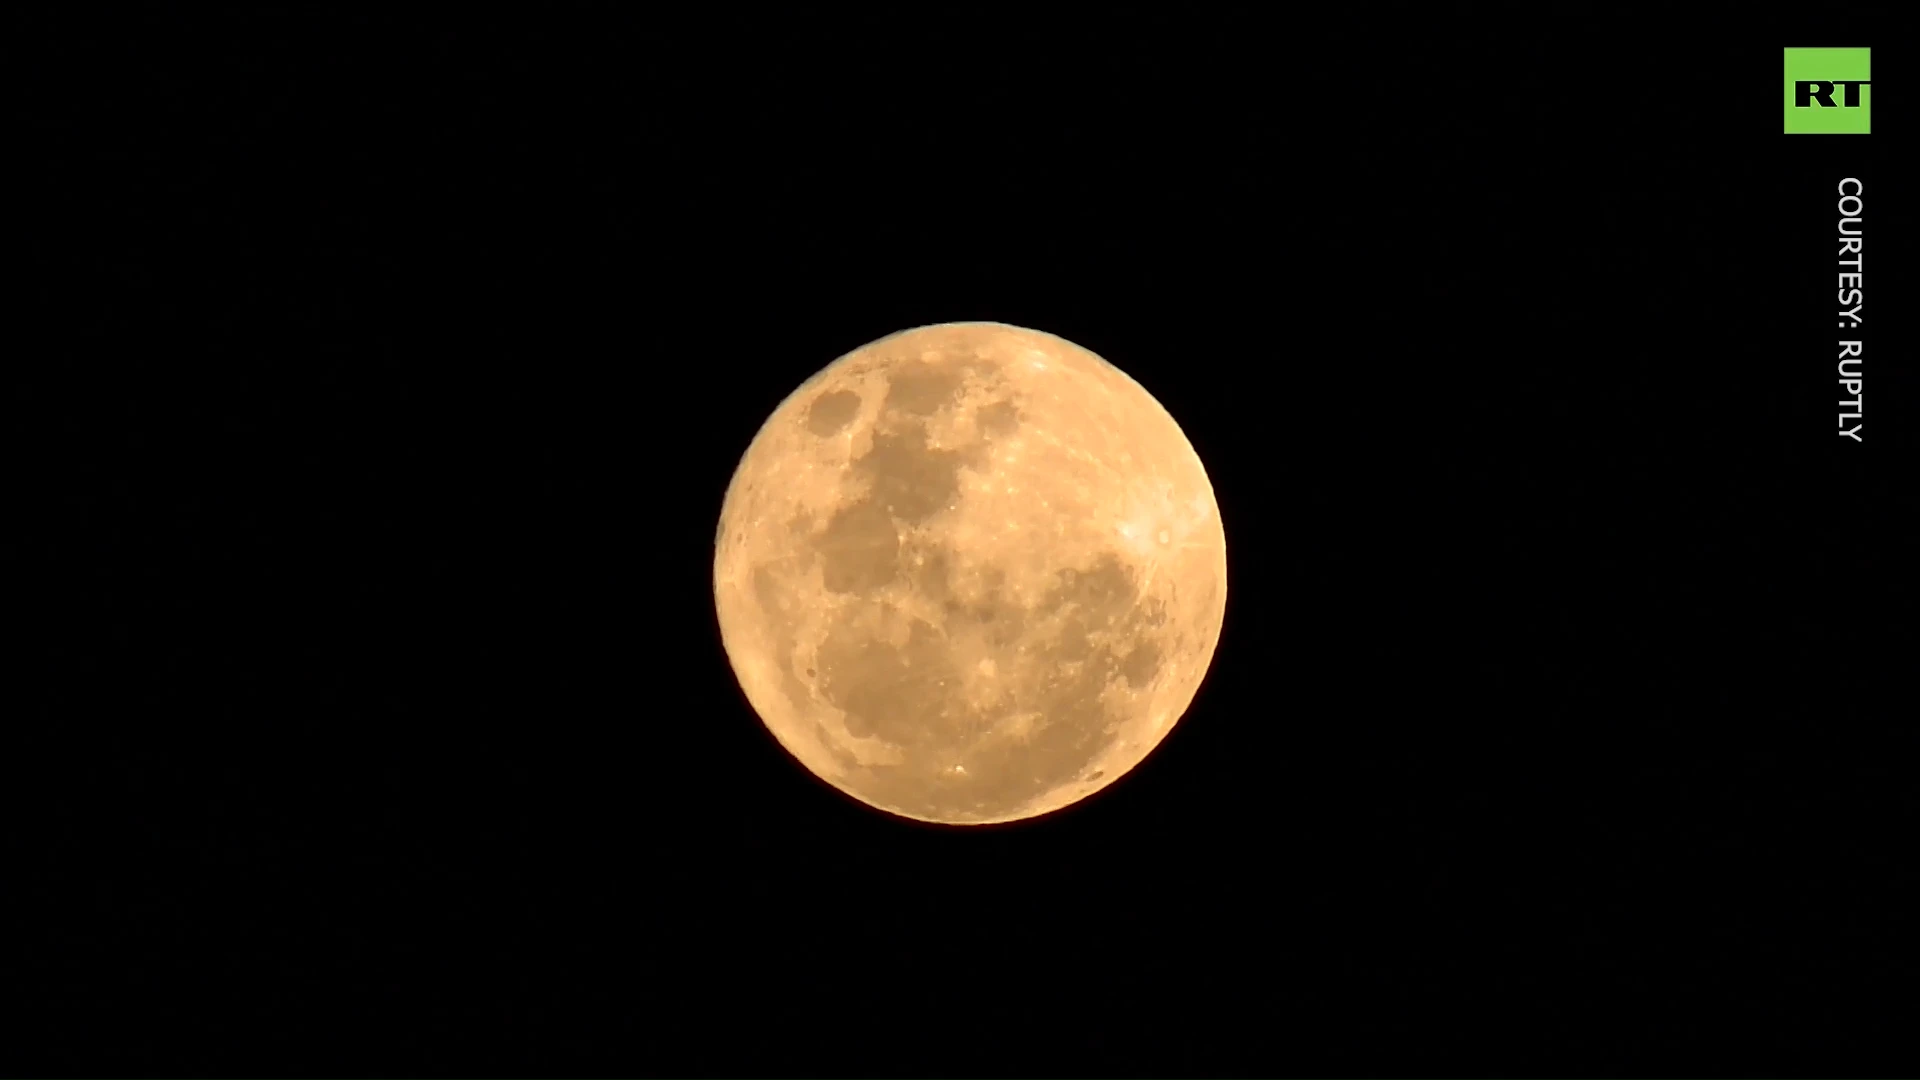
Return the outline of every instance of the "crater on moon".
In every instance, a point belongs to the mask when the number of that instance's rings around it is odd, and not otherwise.
[[[1224,540],[1210,486],[1185,436],[1146,391],[1103,360],[1059,338],[996,323],[932,326],[882,339],[837,361],[804,384],[767,421],[739,465],[723,508],[715,560],[716,602],[727,652],[750,702],[776,737],[815,774],[863,802],[906,817],[952,824],[1006,821],[1055,810],[1111,783],[1145,756],[1192,701],[1217,641],[1225,594]]]
[[[815,399],[807,414],[807,429],[815,435],[824,437],[841,431],[852,421],[859,409],[860,399],[858,395],[843,389],[822,394]]]

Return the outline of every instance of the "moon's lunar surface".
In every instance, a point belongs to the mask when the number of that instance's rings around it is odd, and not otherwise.
[[[1194,699],[1218,641],[1225,605],[1226,557],[1219,512],[1203,465],[1175,421],[1139,384],[1093,353],[1052,335],[995,323],[955,323],[905,331],[863,346],[811,377],[775,410],[746,451],[726,494],[716,538],[714,596],[724,645],[746,697],[778,741],[814,774],[866,804],[913,820],[985,825],[1041,815],[1087,797],[1133,768],[1160,742]]]

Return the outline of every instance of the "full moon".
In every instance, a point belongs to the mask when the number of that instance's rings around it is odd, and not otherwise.
[[[1142,386],[1100,357],[1055,335],[994,323],[952,323],[899,332],[842,356],[802,384],[768,418],[736,467],[715,535],[714,591],[723,644],[745,696],[771,733],[810,772],[864,804],[907,818],[960,826],[1031,818],[1065,807],[1111,784],[1147,757],[1191,705],[1221,634],[1226,588],[1225,540],[1215,497],[1200,460],[1177,423]]]

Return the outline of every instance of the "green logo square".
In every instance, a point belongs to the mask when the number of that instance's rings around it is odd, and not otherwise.
[[[1786,48],[1785,53],[1785,132],[1789,134],[1868,134],[1870,126],[1869,48]]]

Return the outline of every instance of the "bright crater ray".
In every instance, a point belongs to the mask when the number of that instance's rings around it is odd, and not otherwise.
[[[747,450],[728,489],[716,539],[715,596],[723,641],[742,688],[769,730],[810,771],[859,801],[904,817],[943,823],[982,824],[1031,817],[1073,803],[1119,778],[1157,745],[1195,696],[1219,638],[1226,586],[1224,535],[1208,478],[1179,426],[1143,388],[1098,356],[1054,336],[999,324],[963,323],[921,328],[884,338],[843,357],[806,382],[777,408]]]

